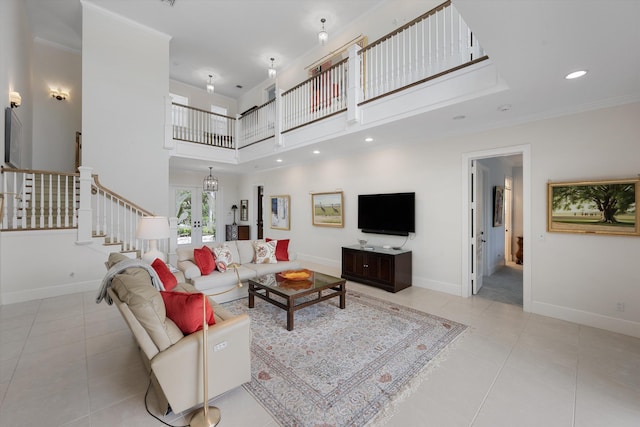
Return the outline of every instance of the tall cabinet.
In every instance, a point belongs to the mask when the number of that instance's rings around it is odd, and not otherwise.
[[[342,278],[359,282],[383,289],[394,293],[411,286],[412,276],[412,251],[389,249],[377,247],[364,248],[355,245],[342,248]]]

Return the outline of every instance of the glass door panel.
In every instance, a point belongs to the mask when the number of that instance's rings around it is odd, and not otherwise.
[[[216,227],[215,196],[205,192],[198,188],[179,188],[175,190],[175,205],[177,221],[178,235],[178,245],[186,245],[191,244],[196,246],[206,242],[214,242],[216,238]]]

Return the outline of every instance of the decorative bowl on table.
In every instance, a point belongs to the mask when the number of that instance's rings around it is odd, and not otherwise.
[[[303,281],[307,280],[311,277],[312,273],[310,270],[304,269],[299,270],[288,270],[278,273],[277,272],[277,277],[282,280],[289,281]]]

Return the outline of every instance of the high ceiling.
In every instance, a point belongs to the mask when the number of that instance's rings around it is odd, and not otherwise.
[[[453,0],[454,4],[472,29],[509,88],[505,91],[448,106],[368,131],[380,144],[389,139],[409,142],[471,132],[597,108],[640,101],[640,26],[637,21],[640,14],[640,0]],[[327,18],[327,30],[332,34],[344,29],[357,17],[377,6],[390,3],[400,11],[410,6],[417,10],[428,11],[435,2],[428,0],[177,0],[172,8],[160,0],[88,0],[97,5],[172,36],[170,54],[170,78],[201,87],[211,71],[216,77],[216,92],[236,98],[243,93],[234,86],[241,84],[246,91],[264,80],[269,57],[276,57],[279,64],[284,64],[316,48],[321,16]],[[81,0],[27,0],[36,36],[79,50],[81,45]],[[344,150],[362,142],[363,134],[352,134],[318,145],[323,150]],[[584,68],[590,72],[583,78],[570,81],[564,79],[566,73]],[[304,161],[310,150],[285,153],[292,161]],[[237,171],[256,169],[257,164],[243,164]],[[404,20],[405,16],[389,16],[389,24]],[[453,116],[465,115],[465,120],[452,121]],[[510,105],[508,111],[499,111],[502,105]]]
[[[265,80],[270,57],[276,58],[275,64],[280,67],[303,55],[317,46],[317,34],[321,28],[321,18],[326,18],[326,31],[333,33],[346,26],[365,11],[378,5],[383,0],[279,0],[271,1],[249,0],[176,0],[172,7],[167,1],[155,0],[87,0],[92,4],[171,36],[170,47],[170,78],[198,87],[204,87],[209,74],[213,74],[217,93],[235,98]],[[81,51],[82,11],[80,0],[27,0],[35,36]],[[390,22],[398,16],[389,18]],[[244,86],[240,90],[236,85]]]

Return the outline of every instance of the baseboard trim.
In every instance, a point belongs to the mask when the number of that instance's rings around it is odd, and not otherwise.
[[[457,296],[461,296],[461,286],[457,284],[450,283],[427,279],[418,278],[414,277],[412,285],[418,287],[435,291],[437,291]]]
[[[23,302],[66,295],[81,292],[95,291],[97,293],[101,281],[94,280],[93,281],[89,281],[50,286],[21,291],[9,292],[2,294],[2,301],[3,305]]]
[[[536,314],[547,316],[580,324],[610,331],[639,338],[640,338],[640,322],[636,322],[584,311],[546,303],[533,301],[532,306],[532,312]]]

